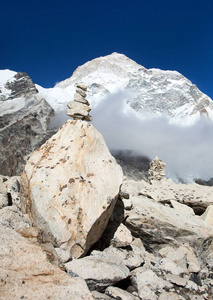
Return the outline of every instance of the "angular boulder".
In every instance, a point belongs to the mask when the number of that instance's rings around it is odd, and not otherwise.
[[[92,125],[82,121],[74,121],[68,120],[65,125],[40,148],[33,153],[27,163],[24,171],[21,177],[21,191],[22,211],[29,214],[35,225],[48,232],[59,256],[63,262],[71,258],[77,258],[82,257],[101,236],[105,228],[112,213],[123,177],[122,169],[111,155],[106,145],[102,136]]]
[[[213,227],[209,225],[198,216],[183,214],[175,209],[164,205],[149,198],[143,196],[139,197],[132,197],[131,200],[133,205],[132,209],[125,212],[126,220],[125,224],[131,231],[133,235],[141,238],[145,246],[152,251],[159,250],[165,244],[173,246],[183,245],[181,243],[189,243],[190,246],[199,246],[206,239],[213,236]]]
[[[83,258],[66,263],[65,266],[66,269],[69,274],[77,275],[85,279],[90,290],[94,290],[103,291],[107,286],[112,285],[126,278],[130,275],[129,269],[120,261],[116,262],[108,262],[104,259],[93,257],[88,256]]]

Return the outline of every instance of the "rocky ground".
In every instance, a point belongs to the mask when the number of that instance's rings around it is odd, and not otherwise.
[[[43,145],[31,155],[21,176],[11,177],[0,175],[0,299],[6,299],[113,299],[130,300],[205,299],[213,299],[213,188],[194,184],[176,184],[163,176],[164,170],[160,169],[160,178],[158,175],[158,159],[152,166],[150,181],[131,180],[124,177],[122,170],[110,153],[102,137],[92,125],[83,121],[69,121]]]

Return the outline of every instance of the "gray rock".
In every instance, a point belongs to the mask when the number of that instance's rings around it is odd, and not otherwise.
[[[5,88],[7,89],[7,93],[2,93],[0,90],[0,103],[1,107],[0,118],[0,139],[1,151],[0,172],[1,174],[10,176],[14,175],[18,175],[22,172],[27,159],[33,150],[38,147],[53,134],[53,130],[50,130],[49,125],[50,121],[54,114],[54,111],[46,101],[40,97],[36,88],[29,76],[25,73],[18,73],[11,79],[14,79],[6,83]]]
[[[162,258],[155,266],[155,268],[167,273],[170,273],[176,275],[181,275],[185,273],[188,273],[187,269],[182,268],[175,263],[166,259],[167,258]]]
[[[85,105],[85,109],[83,106],[81,110],[79,110],[79,108],[77,106],[67,110],[67,115],[74,118],[75,119],[80,119],[84,120],[87,115],[88,115],[88,110],[87,112],[86,107],[89,107]],[[75,103],[77,103],[76,101]]]
[[[124,194],[129,196],[126,196],[127,200],[131,200],[130,199],[130,198],[135,196],[137,197],[140,192],[143,188],[143,181],[130,180],[125,178],[122,184],[120,192],[121,192],[121,195]],[[125,201],[127,202],[129,201]]]
[[[74,113],[79,114],[85,116],[87,116],[89,111],[92,109],[88,106],[84,104],[77,102],[72,101],[67,104],[67,105],[69,109],[69,111],[68,109],[69,114],[76,114]]]
[[[98,251],[96,250],[92,251],[91,255],[94,257],[106,260],[107,262],[120,263],[124,263],[130,270],[139,267],[144,261],[144,259],[142,255],[134,252],[135,251],[129,251],[122,249],[118,249],[114,247],[109,247],[102,251]]]
[[[165,280],[159,277],[151,270],[144,271],[143,268],[140,267],[132,271],[132,284],[137,288],[139,296],[142,297],[143,290],[146,286],[150,287],[153,292],[160,291],[161,291],[165,288],[169,289],[170,288],[172,287],[172,284]]]
[[[23,215],[16,206],[9,206],[2,208],[0,211],[0,225],[3,226],[16,230],[17,230],[24,227],[28,227],[32,224],[31,223],[28,216],[27,215]]]
[[[139,300],[139,297],[135,297],[135,296],[129,293],[128,292],[116,287],[111,286],[109,287],[105,290],[105,293],[114,299],[125,300]]]
[[[169,247],[162,248],[159,252],[162,256],[166,258],[166,260],[170,261],[175,263],[182,268],[188,270],[188,272],[193,273],[191,272],[198,273],[201,269],[200,263],[199,261],[192,249],[189,245],[185,244],[185,246],[180,246],[180,247],[176,249]]]
[[[79,275],[80,277],[85,279],[91,291],[92,290],[103,291],[107,286],[115,284],[117,282],[126,278],[130,275],[129,270],[123,263],[119,262],[118,263],[112,262],[108,262],[104,259],[93,257],[88,256],[77,260],[73,260],[65,264],[65,269],[66,267],[67,272],[73,272]]]
[[[91,292],[95,300],[108,300],[113,299],[105,294],[101,293],[97,291],[93,291]]]
[[[183,300],[187,299],[181,296],[176,293],[172,292],[169,292],[163,291],[159,296],[158,300]]]
[[[113,245],[115,247],[125,247],[131,244],[131,243],[133,239],[132,235],[130,231],[125,225],[121,223],[114,234],[114,235],[111,241],[111,245]]]
[[[140,289],[139,293],[140,299],[147,300],[157,300],[158,298],[157,296],[149,286],[145,285],[146,286],[142,286],[144,287]]]
[[[88,105],[90,105],[88,101],[89,100],[87,100],[78,93],[75,93],[74,96],[74,101],[77,102],[82,103]]]
[[[167,274],[166,276],[166,280],[179,286],[185,287],[187,284],[187,280],[181,277],[174,274]]]

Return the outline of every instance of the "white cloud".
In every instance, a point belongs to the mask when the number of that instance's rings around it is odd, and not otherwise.
[[[157,155],[167,164],[167,175],[173,179],[178,178],[190,179],[197,178],[207,179],[213,176],[213,123],[205,119],[201,120],[194,125],[186,127],[169,124],[168,120],[162,117],[144,120],[138,119],[133,111],[129,114],[124,114],[125,106],[124,101],[125,95],[121,93],[117,93],[106,98],[95,108],[91,112],[93,119],[93,123],[98,130],[102,133],[110,149],[133,149],[142,155],[146,155],[152,159]]]

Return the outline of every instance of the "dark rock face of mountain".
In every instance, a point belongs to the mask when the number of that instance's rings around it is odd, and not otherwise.
[[[111,150],[112,155],[115,157],[118,163],[122,168],[125,176],[129,179],[138,180],[142,180],[148,181],[148,173],[150,165],[151,160],[147,157],[130,150]]]
[[[23,96],[28,97],[36,93],[38,93],[38,91],[32,81],[30,77],[24,72],[19,72],[13,77],[16,79],[15,81],[7,82],[5,86],[8,90],[11,90],[11,94],[9,97],[9,99],[17,98]]]
[[[3,175],[10,175],[8,176],[19,175],[22,171],[27,159],[32,151],[38,147],[48,139],[53,133],[48,126],[51,118],[54,114],[54,111],[48,103],[38,95],[38,92],[30,77],[25,73],[20,72],[6,81],[0,92],[0,102],[2,108],[0,114],[0,151],[1,155],[0,168],[0,173]]]

